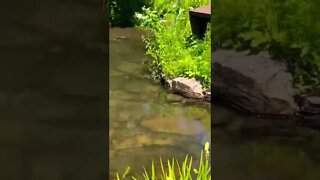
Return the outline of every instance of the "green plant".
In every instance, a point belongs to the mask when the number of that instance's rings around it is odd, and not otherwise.
[[[216,49],[226,46],[226,42],[231,41],[231,48],[238,50],[251,50],[252,53],[258,53],[262,51],[267,51],[276,58],[287,62],[289,70],[294,75],[294,84],[303,92],[316,88],[320,85],[320,27],[319,16],[317,13],[317,7],[319,7],[319,2],[315,0],[258,0],[254,1],[250,0],[240,0],[236,1],[230,0],[216,0],[212,3],[215,11],[212,15],[213,36],[213,48]]]
[[[178,76],[194,78],[200,80],[204,87],[209,88],[211,84],[211,35],[210,30],[211,26],[209,25],[205,38],[202,40],[197,39],[192,35],[190,22],[189,19],[189,9],[208,4],[210,0],[180,0],[176,1],[168,0],[154,0],[150,2],[152,7],[144,7],[141,13],[136,13],[137,20],[140,26],[146,29],[150,33],[143,38],[147,48],[147,54],[151,56],[152,60],[147,62],[150,66],[156,77],[159,77],[163,75],[171,77],[178,77]]]
[[[192,157],[188,158],[188,154],[182,164],[182,167],[176,159],[172,159],[172,161],[168,160],[167,163],[167,171],[165,170],[164,165],[160,157],[161,172],[161,176],[160,178],[156,176],[156,172],[155,167],[153,162],[152,161],[151,169],[151,173],[150,175],[144,167],[144,171],[143,176],[145,180],[157,180],[158,178],[162,180],[173,180],[177,179],[184,180],[192,180],[194,176],[197,180],[211,180],[211,173],[210,158],[209,144],[207,141],[204,148],[204,152],[202,149],[200,156],[200,160],[199,164],[197,168],[192,169],[193,162],[192,161]],[[130,168],[128,167],[125,172],[121,177],[124,179],[129,172]],[[121,179],[118,173],[117,176],[117,180],[121,180]],[[135,180],[136,178],[134,177],[130,177]],[[175,169],[175,164],[177,167],[177,169]]]
[[[110,0],[110,7],[108,7],[110,11],[110,21],[112,26],[119,26],[123,27],[128,26],[133,26],[135,25],[134,16],[135,12],[141,12],[143,6],[148,6],[148,1],[138,0],[132,0],[128,1],[122,0]]]

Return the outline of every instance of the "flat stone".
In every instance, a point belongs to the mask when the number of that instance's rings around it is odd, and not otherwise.
[[[166,101],[173,102],[181,102],[183,99],[184,98],[178,95],[172,94],[168,94],[166,98],[168,100]]]
[[[201,134],[205,132],[205,129],[202,124],[201,121],[195,120],[187,120],[179,119],[176,117],[167,117],[165,118],[153,119],[141,121],[141,125],[144,127],[156,132],[172,133],[176,134],[185,135],[194,135]]]
[[[119,144],[114,146],[115,148],[115,150],[121,150],[133,148],[140,148],[145,146],[158,145],[163,145],[161,146],[167,145],[171,145],[175,143],[171,140],[167,138],[159,138],[151,137],[147,135],[138,135],[140,136],[133,137],[120,142]]]
[[[189,98],[194,98],[199,99],[204,98],[203,90],[202,86],[199,82],[194,79],[184,78],[180,77],[172,80],[172,90],[177,93]]]

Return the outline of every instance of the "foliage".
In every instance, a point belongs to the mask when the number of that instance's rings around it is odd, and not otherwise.
[[[180,0],[176,1],[168,0],[154,0],[150,2],[152,7],[144,7],[142,13],[137,13],[136,17],[141,27],[145,28],[150,32],[149,35],[144,37],[144,41],[146,44],[147,50],[147,54],[152,56],[153,60],[148,62],[151,67],[153,72],[157,75],[164,73],[166,76],[173,77],[189,77],[198,79],[206,88],[210,87],[211,81],[211,36],[210,25],[208,28],[205,38],[202,40],[197,39],[192,35],[190,22],[189,19],[189,9],[209,4],[210,0]]]
[[[319,15],[317,13],[317,8],[320,4],[320,2],[315,0],[240,0],[236,1],[232,0],[214,0],[213,4],[214,10],[212,17],[213,35],[214,33],[213,41],[214,49],[224,47],[234,48],[240,50],[251,50],[252,53],[257,53],[263,51],[269,51],[275,58],[287,61],[289,69],[294,76],[294,83],[300,90],[305,91],[316,87],[320,85],[320,31]]]
[[[187,154],[184,161],[183,162],[181,167],[179,163],[176,159],[172,159],[172,161],[168,160],[167,163],[167,172],[164,168],[164,165],[160,157],[161,173],[161,180],[173,180],[177,179],[184,180],[192,180],[193,177],[196,177],[197,180],[211,180],[211,169],[209,155],[209,144],[208,141],[205,145],[204,150],[201,151],[200,160],[198,168],[194,168],[192,172],[192,157],[189,158]],[[145,168],[143,176],[145,180],[154,180],[158,179],[154,164],[152,161],[151,172],[151,174],[149,174]],[[122,176],[122,178],[125,178],[129,172],[130,168],[128,167],[125,172]],[[121,179],[119,175],[117,173],[117,180]],[[175,165],[177,165],[177,168],[178,172],[176,172]],[[130,177],[135,180],[136,178],[134,177]]]
[[[148,1],[138,0],[110,0],[110,5],[109,9],[110,15],[110,21],[112,26],[120,26],[122,27],[133,26],[135,25],[134,16],[135,12],[141,12],[143,6],[148,5]]]

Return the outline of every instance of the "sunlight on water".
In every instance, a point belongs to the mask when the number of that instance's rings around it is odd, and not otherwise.
[[[199,107],[186,105],[181,102],[175,103],[169,101],[167,97],[170,93],[165,90],[159,83],[154,83],[152,79],[146,78],[147,72],[147,67],[142,63],[146,58],[144,45],[141,40],[142,31],[132,28],[112,28],[110,32],[110,76],[109,93],[110,97],[109,101],[110,109],[110,129],[113,133],[110,136],[110,173],[114,175],[115,172],[122,172],[127,166],[131,166],[132,171],[137,174],[141,175],[144,166],[151,165],[152,160],[158,160],[160,156],[164,159],[175,157],[182,160],[187,154],[194,155],[196,160],[204,143],[210,140],[210,109],[200,111]],[[124,36],[128,38],[117,39],[118,36]]]

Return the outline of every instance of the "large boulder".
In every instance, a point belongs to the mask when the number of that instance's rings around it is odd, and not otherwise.
[[[245,112],[261,114],[293,115],[298,109],[298,108],[294,100],[297,90],[292,85],[292,75],[286,71],[286,65],[281,62],[273,60],[268,54],[252,55],[248,55],[244,52],[237,52],[229,50],[218,50],[212,53],[213,81],[213,96],[217,98],[222,98],[224,102],[229,104]]]
[[[185,78],[181,77],[179,77],[172,80],[172,91],[176,93],[180,94],[186,97],[191,98],[201,99],[204,98],[204,92],[202,86],[199,82],[194,79]]]

